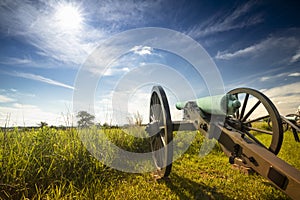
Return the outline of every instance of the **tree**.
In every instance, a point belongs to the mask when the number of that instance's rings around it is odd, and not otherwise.
[[[79,111],[76,117],[80,120],[77,121],[78,127],[83,128],[84,128],[94,125],[94,122],[95,116],[91,114],[86,111]]]
[[[42,128],[48,126],[48,123],[47,122],[43,122],[41,121],[38,125]]]

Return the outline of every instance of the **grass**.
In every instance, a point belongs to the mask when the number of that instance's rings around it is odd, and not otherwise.
[[[100,162],[90,154],[80,140],[77,130],[73,129],[63,131],[45,127],[38,130],[19,131],[17,128],[13,131],[0,132],[0,199],[122,199],[289,199],[286,195],[274,187],[264,178],[258,175],[245,175],[231,167],[218,144],[209,155],[203,157],[198,156],[203,137],[198,133],[193,143],[185,154],[174,162],[170,179],[157,181],[153,179],[150,173],[140,174],[125,173],[109,168]],[[106,133],[115,144],[131,151],[137,151],[150,149],[147,141],[128,136],[118,129],[107,129]],[[300,145],[294,141],[292,133],[288,130],[285,134],[283,146],[279,156],[300,170]]]

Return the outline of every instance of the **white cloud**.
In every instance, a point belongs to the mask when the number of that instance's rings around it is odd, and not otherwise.
[[[269,89],[266,89],[262,90],[265,95],[268,96],[275,105],[279,111],[281,115],[286,115],[291,113],[295,113],[296,110],[300,104],[299,100],[300,98],[300,94],[299,90],[300,86],[300,82],[296,82],[296,83],[289,84]]]
[[[6,96],[2,95],[0,95],[0,103],[5,103],[12,102],[16,101],[16,100]]]
[[[300,42],[300,40],[296,38],[291,36],[292,37],[270,37],[260,42],[244,48],[231,53],[227,51],[220,52],[219,51],[215,57],[216,59],[225,60],[229,60],[242,57],[247,57],[262,56],[266,56],[267,53],[271,53],[279,49],[281,49],[284,53],[283,49],[285,49],[291,51],[299,46]],[[286,56],[286,53],[290,53],[286,50],[285,54],[280,53],[282,57]]]
[[[57,81],[51,79],[38,75],[28,73],[18,72],[10,72],[12,73],[7,72],[7,74],[10,74],[8,75],[24,78],[38,81],[52,85],[58,86],[70,89],[72,89],[73,91],[74,87]]]
[[[290,62],[292,63],[296,62],[300,60],[300,48],[296,53],[291,59]]]
[[[50,125],[64,125],[64,122],[62,118],[63,117],[62,115],[44,111],[42,110],[38,107],[34,105],[26,104],[15,103],[11,106],[0,106],[1,113],[0,114],[0,126],[4,126],[7,122],[6,126],[37,126],[41,121],[45,121]]]
[[[248,47],[244,49],[239,50],[233,53],[229,53],[221,52],[218,51],[217,55],[214,57],[217,59],[229,60],[234,58],[237,57],[243,56],[254,53],[254,52],[258,51],[261,47],[261,45],[255,45]]]
[[[261,14],[256,14],[251,16],[247,16],[252,9],[257,3],[253,1],[250,1],[238,7],[234,10],[229,13],[218,13],[213,16],[209,19],[203,23],[194,27],[189,31],[188,30],[188,35],[189,35],[195,38],[200,37],[201,37],[213,34],[242,28],[251,26],[262,22],[263,20]]]
[[[300,73],[296,72],[297,73],[292,73],[287,76],[296,77],[300,76]]]
[[[141,55],[151,55],[153,50],[151,47],[147,46],[143,46],[139,45],[140,46],[135,46],[130,50],[132,51],[136,54]]]
[[[131,71],[130,70],[128,67],[124,67],[123,69],[122,67],[122,71],[127,72]]]
[[[107,69],[106,70],[103,75],[106,76],[120,75],[121,73],[125,73],[130,71],[131,70],[127,67],[119,68],[115,67],[111,67]]]
[[[14,103],[12,104],[13,108],[21,109],[19,108],[30,109],[35,109],[38,107],[34,105],[29,105],[17,103]]]
[[[276,75],[270,76],[264,76],[260,78],[259,77],[259,81],[264,82],[264,81],[273,80],[276,78],[282,78],[280,77],[291,76],[287,74],[289,73],[281,73]]]
[[[98,75],[110,76],[121,75],[131,71],[131,70],[148,62],[152,62],[156,59],[161,59],[161,53],[155,52],[153,48],[149,46],[137,45],[134,44],[130,45],[126,42],[127,43],[122,43],[117,39],[109,42],[109,44],[104,44],[100,47],[97,48],[85,63],[84,67],[93,74]],[[134,36],[131,35],[132,39],[138,37],[138,35]],[[146,55],[151,55],[151,57],[147,57]],[[114,41],[119,41],[117,43]]]
[[[271,79],[272,78],[268,76],[266,77],[261,77],[260,80],[261,81],[263,82]]]

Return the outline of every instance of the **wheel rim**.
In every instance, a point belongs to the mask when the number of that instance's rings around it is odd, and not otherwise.
[[[172,129],[172,124],[169,107],[165,92],[161,86],[154,86],[152,90],[151,98],[150,103],[150,122],[158,122],[159,128],[160,126],[160,131],[151,138],[151,149],[153,153],[153,160],[156,166],[157,170],[157,175],[161,177],[167,177],[171,172],[173,152],[172,145],[168,144],[173,140]]]
[[[238,128],[234,127],[243,133],[244,133],[250,138],[257,143],[271,151],[272,153],[277,154],[279,153],[282,144],[283,138],[283,131],[281,118],[275,106],[265,95],[258,91],[248,88],[238,88],[228,92],[234,95],[240,100],[242,105],[232,118],[234,120],[239,124]],[[273,123],[269,128],[268,123],[268,119]]]

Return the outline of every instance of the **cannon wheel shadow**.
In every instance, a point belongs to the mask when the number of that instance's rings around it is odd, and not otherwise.
[[[194,181],[184,177],[180,176],[176,173],[172,173],[169,178],[165,178],[157,180],[159,183],[163,183],[175,193],[176,193],[179,198],[182,199],[230,199],[229,197],[222,193],[215,191],[218,189],[214,187],[210,187],[202,183],[198,183]],[[186,195],[190,193],[190,196]]]

